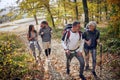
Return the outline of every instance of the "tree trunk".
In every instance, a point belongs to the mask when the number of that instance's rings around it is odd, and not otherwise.
[[[108,20],[108,12],[107,5],[107,1],[105,0],[105,7],[104,5],[105,8],[106,20]]]
[[[97,23],[99,23],[99,0],[97,0],[97,17],[96,15],[97,19]]]
[[[48,11],[52,22],[53,28],[55,28],[55,26],[54,19],[50,10],[49,6],[45,5]]]
[[[99,8],[99,16],[101,22],[102,20],[102,16],[101,18],[102,12],[101,7],[100,5]],[[101,5],[101,1],[100,4]]]
[[[88,11],[87,0],[82,0],[83,4],[83,6],[85,17],[84,26],[85,28],[88,22],[89,22]]]
[[[78,9],[77,2],[78,1],[74,0],[75,4],[75,8],[76,14],[76,20],[78,20]]]
[[[65,18],[65,24],[67,24],[67,21],[66,10],[65,0],[64,1],[64,9],[65,15],[64,20]]]
[[[37,26],[38,24],[38,20],[36,15],[35,13],[34,17],[36,24]]]

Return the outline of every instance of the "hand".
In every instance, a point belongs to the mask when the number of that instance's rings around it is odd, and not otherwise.
[[[28,39],[30,40],[34,38],[35,37],[31,37],[31,38]]]
[[[67,49],[66,48],[65,53],[68,55],[70,55],[70,51]]]
[[[83,52],[78,52],[77,55],[79,56],[83,56],[82,53]]]
[[[91,40],[87,41],[86,42],[89,47],[91,43]]]
[[[45,32],[41,32],[41,35],[45,34],[43,33]]]

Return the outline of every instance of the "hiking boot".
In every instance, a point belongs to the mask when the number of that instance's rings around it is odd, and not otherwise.
[[[92,71],[92,75],[93,74],[96,79],[97,77],[96,72],[94,71]]]
[[[70,69],[67,69],[66,72],[69,76],[70,73]]]
[[[86,71],[89,70],[89,66],[88,64],[85,68]]]
[[[80,77],[82,80],[86,80],[86,79],[82,73],[80,76]]]

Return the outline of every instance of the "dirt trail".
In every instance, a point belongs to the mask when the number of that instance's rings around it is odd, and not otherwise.
[[[61,44],[60,40],[58,40],[52,39],[52,52],[49,59],[46,59],[44,52],[43,50],[41,56],[41,61],[40,60],[38,65],[41,64],[40,62],[42,62],[43,66],[45,70],[44,75],[44,80],[82,80],[79,77],[79,64],[76,58],[73,58],[71,64],[70,71],[71,69],[70,76],[66,75],[66,59],[64,51],[61,45]],[[28,51],[29,51],[29,45],[26,37],[27,33],[28,27],[22,28],[24,27],[20,27],[12,31],[13,32],[17,34],[19,38],[20,37],[22,39],[26,46]],[[99,76],[100,72],[99,74],[100,70],[100,67],[97,65],[96,69],[98,77],[102,78],[100,79],[103,80],[111,80],[110,75],[107,71],[106,73],[106,70],[103,69],[102,77]],[[92,71],[84,71],[84,74],[87,79],[88,80],[94,80],[93,76],[91,72]],[[39,38],[39,43],[42,48],[42,44],[40,36]],[[92,68],[92,64],[91,63],[92,63],[90,59],[90,67]],[[38,80],[40,80],[39,78]]]

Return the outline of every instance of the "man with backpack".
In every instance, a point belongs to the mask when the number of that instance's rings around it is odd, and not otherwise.
[[[79,60],[80,66],[80,70],[79,75],[82,80],[86,80],[83,74],[84,68],[84,59],[82,55],[82,53],[84,41],[82,38],[82,33],[83,32],[79,31],[80,27],[80,22],[76,21],[74,23],[73,21],[72,28],[68,30],[64,33],[64,34],[62,38],[62,45],[65,51],[66,56],[67,60],[66,67],[67,65],[67,69],[66,72],[69,76],[70,72],[70,63],[72,59],[74,56]]]
[[[95,78],[97,78],[96,71],[95,73],[96,61],[96,50],[98,41],[100,34],[98,30],[96,28],[96,22],[94,21],[90,21],[88,24],[88,30],[85,31],[83,35],[84,40],[85,38],[84,49],[85,55],[86,59],[85,57],[86,61],[86,68],[84,69],[88,70],[89,68],[89,52],[91,52],[92,56],[92,68],[93,66],[92,70],[92,74],[93,74]]]
[[[51,26],[50,28],[47,22],[48,21],[42,21],[41,24],[41,28],[39,32],[40,37],[41,36],[44,50],[45,51],[45,55],[48,57],[50,55],[51,51],[51,33],[52,31]]]

